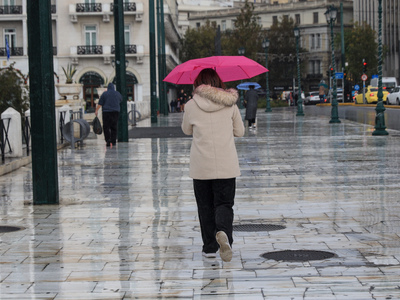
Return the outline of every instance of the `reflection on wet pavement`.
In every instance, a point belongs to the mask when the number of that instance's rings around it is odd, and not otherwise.
[[[256,131],[246,131],[245,137],[236,139],[242,174],[238,179],[235,209],[235,224],[250,223],[284,225],[282,231],[234,232],[234,256],[230,263],[202,257],[199,227],[191,180],[188,176],[190,138],[136,139],[107,150],[102,139],[87,141],[83,149],[63,149],[58,152],[59,164],[60,205],[32,205],[31,165],[0,177],[0,225],[21,226],[25,230],[9,233],[0,233],[0,299],[293,299],[400,299],[400,222],[399,157],[400,141],[397,131],[389,130],[389,137],[371,136],[374,127],[341,119],[342,124],[329,124],[329,117],[309,115],[297,118],[295,109],[275,109],[270,115],[259,110]],[[263,253],[281,250],[320,250],[334,253],[335,257],[324,260],[293,262],[267,260],[261,257]],[[159,118],[158,126],[179,126],[183,114],[178,113]],[[137,126],[150,126],[150,120],[144,120]]]

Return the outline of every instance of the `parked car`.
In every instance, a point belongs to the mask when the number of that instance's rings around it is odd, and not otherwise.
[[[396,86],[387,96],[387,104],[393,104],[400,105],[400,86]]]
[[[343,89],[341,88],[337,88],[336,93],[337,97],[336,98],[338,102],[343,102]],[[331,88],[328,93],[328,102],[330,102],[333,96],[333,92]]]
[[[366,102],[367,104],[376,103],[378,102],[378,95],[377,97],[378,91],[378,87],[375,87],[369,86],[365,88],[365,94]],[[361,90],[358,95],[355,98],[356,105],[357,104],[363,104],[363,94]],[[388,93],[386,90],[383,90],[383,102],[386,103],[386,101]]]
[[[305,101],[305,105],[307,105],[316,104],[320,102],[319,93],[318,91],[312,91],[312,93],[311,91],[307,97],[306,97]]]

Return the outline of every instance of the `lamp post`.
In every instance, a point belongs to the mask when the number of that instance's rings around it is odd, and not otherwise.
[[[240,90],[240,100],[239,107],[240,109],[244,108],[243,103],[243,90]],[[240,55],[244,55],[245,53],[245,49],[244,47],[240,47],[238,50],[238,54]],[[241,84],[243,81],[244,80],[241,80]]]
[[[382,76],[382,0],[378,0],[378,21],[379,25],[378,38],[378,92],[377,97],[378,95],[378,100],[376,108],[375,107],[376,113],[376,119],[375,130],[371,135],[388,135],[388,132],[386,130],[384,114],[385,108],[383,104]]]
[[[333,78],[333,97],[331,105],[332,109],[331,110],[331,119],[328,123],[341,123],[338,116],[338,112],[337,91],[337,85],[336,74],[335,61],[333,33],[333,25],[336,20],[337,14],[337,10],[332,4],[331,7],[330,5],[325,13],[325,14],[327,22],[330,26],[331,38],[331,54],[332,66],[333,72],[332,70],[333,75],[331,75]]]
[[[301,91],[301,80],[300,69],[299,50],[299,42],[300,32],[297,26],[294,29],[294,33],[296,40],[296,50],[297,66],[298,86],[298,95],[297,108],[297,112],[296,116],[304,116],[303,108],[302,104]]]
[[[265,112],[271,112],[272,110],[270,105],[269,88],[269,75],[267,70],[266,75],[266,108]],[[265,51],[266,63],[266,67],[268,70],[268,50],[270,43],[269,39],[267,38],[265,38],[262,43],[262,46]]]

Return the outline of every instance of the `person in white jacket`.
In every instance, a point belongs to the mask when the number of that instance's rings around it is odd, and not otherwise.
[[[244,125],[237,105],[238,93],[235,89],[225,89],[225,85],[213,69],[204,69],[199,74],[194,83],[193,98],[186,105],[181,128],[186,135],[193,135],[190,153],[190,165],[189,176],[193,178],[194,192],[197,204],[203,244],[202,252],[205,257],[215,257],[218,250],[223,261],[231,261],[232,257],[233,208],[236,186],[236,177],[240,176],[239,163],[234,138],[244,136]]]

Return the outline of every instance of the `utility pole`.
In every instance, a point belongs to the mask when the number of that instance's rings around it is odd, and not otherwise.
[[[127,104],[126,75],[126,61],[125,52],[124,29],[124,15],[123,0],[114,0],[114,18],[115,52],[116,85],[117,89],[122,95],[122,101],[120,105],[120,111],[118,123],[118,142],[128,142],[128,127]]]
[[[33,204],[59,204],[59,197],[56,135],[55,108],[54,77],[52,31],[51,8],[50,1],[27,1],[28,39],[28,47],[30,83],[31,134],[32,146],[32,169],[33,191]]]
[[[157,111],[156,78],[156,58],[155,35],[155,25],[154,14],[155,16],[154,0],[149,0],[149,34],[150,56],[150,82],[151,104],[151,123],[157,123]]]

